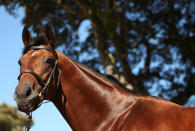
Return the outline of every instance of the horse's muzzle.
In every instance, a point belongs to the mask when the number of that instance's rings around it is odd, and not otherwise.
[[[14,98],[17,104],[18,108],[18,110],[26,113],[31,112],[35,110],[39,107],[39,105],[41,102],[40,98],[37,93],[37,95],[31,95],[31,97],[27,98],[26,98],[19,96],[15,93],[14,96]]]

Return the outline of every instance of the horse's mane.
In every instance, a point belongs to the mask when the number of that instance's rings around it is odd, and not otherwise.
[[[70,59],[72,60],[77,64],[81,65],[82,66],[83,66],[91,71],[96,74],[99,75],[99,76],[104,78],[110,82],[118,86],[119,87],[124,89],[130,92],[132,91],[128,89],[120,82],[118,82],[120,81],[113,76],[108,74],[104,74],[87,66],[81,63],[76,61],[77,60]]]

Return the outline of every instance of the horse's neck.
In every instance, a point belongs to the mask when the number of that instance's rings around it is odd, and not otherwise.
[[[105,79],[90,71],[86,68],[77,63],[74,62],[59,52],[57,52],[59,57],[58,64],[61,71],[62,72],[61,77],[62,92],[59,96],[58,100],[54,101],[54,103],[63,116],[74,130],[86,130],[93,129],[98,126],[100,126],[101,122],[106,120],[107,118],[112,119],[111,116],[115,116],[112,114],[120,114],[122,110],[128,106],[132,102],[126,97],[131,97],[131,95],[127,95],[127,92],[122,90],[123,89],[118,88],[113,84]],[[113,107],[115,105],[120,105],[120,106]]]

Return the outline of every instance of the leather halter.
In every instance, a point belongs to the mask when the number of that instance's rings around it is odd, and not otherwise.
[[[19,76],[18,75],[18,80],[20,80],[20,76],[21,78],[22,74],[27,73],[29,73],[35,77],[38,82],[41,86],[42,87],[43,87],[38,96],[39,96],[39,97],[41,101],[39,105],[40,106],[43,99],[43,94],[44,96],[45,91],[48,86],[52,81],[52,78],[54,78],[54,74],[57,67],[57,63],[58,59],[57,53],[52,48],[40,46],[33,46],[28,49],[29,50],[37,50],[44,49],[49,51],[53,53],[52,54],[55,56],[56,60],[55,58],[55,64],[46,82],[43,81],[40,76],[39,76],[34,72],[28,69],[25,70],[21,72]],[[57,88],[58,88],[60,82],[60,78],[61,72],[58,67],[58,73]]]

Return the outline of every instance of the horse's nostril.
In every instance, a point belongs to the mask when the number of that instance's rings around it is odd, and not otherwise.
[[[29,87],[27,87],[26,96],[26,97],[30,96],[31,92],[31,88]]]

